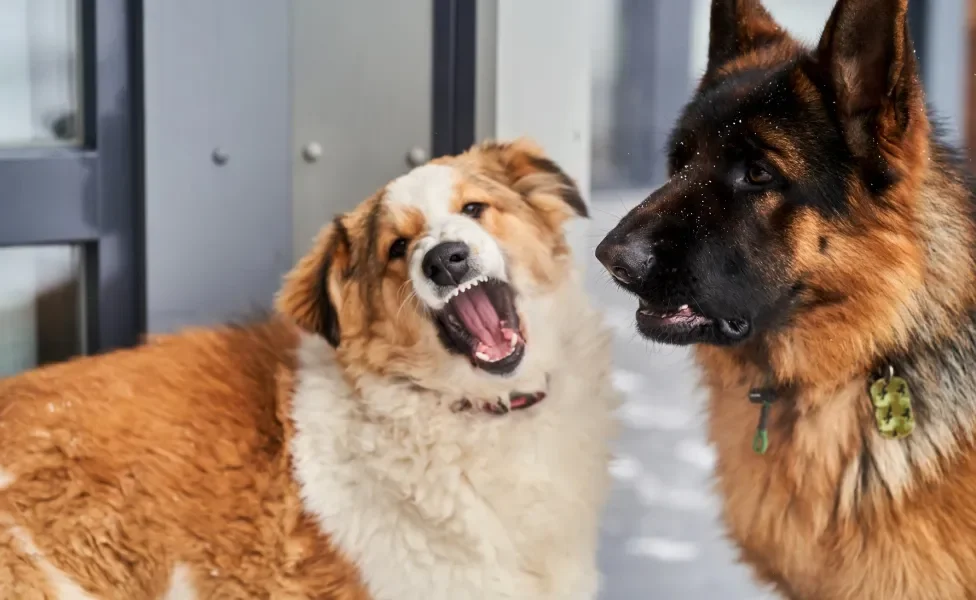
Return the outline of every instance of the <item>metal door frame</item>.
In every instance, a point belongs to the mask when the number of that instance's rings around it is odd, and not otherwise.
[[[433,157],[461,153],[475,142],[476,115],[477,43],[477,0],[433,0],[433,76],[431,153]]]
[[[140,121],[141,108],[139,43],[141,0],[79,0],[80,44],[82,138],[78,146],[45,148],[33,147],[0,150],[0,181],[4,190],[0,205],[0,246],[70,244],[82,246],[84,259],[87,352],[94,353],[136,344],[143,329],[142,228],[142,207]]]

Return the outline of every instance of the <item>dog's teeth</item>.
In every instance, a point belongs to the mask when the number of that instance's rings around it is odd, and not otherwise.
[[[681,305],[683,306],[679,307],[679,311],[684,311],[689,309],[689,305],[685,304],[687,305]]]
[[[510,339],[510,348],[514,350],[519,340],[518,336],[517,334],[513,334]]]
[[[485,353],[479,351],[475,353],[475,356],[479,359],[486,362],[492,362],[490,356]]]

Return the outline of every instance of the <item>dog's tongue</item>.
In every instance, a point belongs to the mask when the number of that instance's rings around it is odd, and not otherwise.
[[[484,289],[480,287],[475,287],[461,294],[453,301],[458,315],[471,334],[478,338],[481,343],[477,350],[486,353],[493,361],[502,358],[508,353],[510,345],[503,335],[501,320]]]

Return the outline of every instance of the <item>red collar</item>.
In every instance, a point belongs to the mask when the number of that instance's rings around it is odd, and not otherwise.
[[[504,402],[500,399],[494,402],[484,402],[482,408],[485,412],[495,415],[504,415],[510,412],[529,408],[545,399],[547,395],[545,391],[538,391],[533,393],[515,392],[510,393],[508,403]],[[451,408],[453,412],[463,412],[473,408],[473,403],[469,399],[465,398],[454,403]]]
[[[500,400],[493,404],[489,403],[485,403],[484,408],[485,411],[495,415],[504,415],[511,411],[526,409],[542,401],[546,396],[544,390],[532,393],[514,392],[510,393],[508,405]]]

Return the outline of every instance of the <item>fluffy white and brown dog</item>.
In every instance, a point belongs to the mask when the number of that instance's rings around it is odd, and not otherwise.
[[[534,145],[489,143],[412,170],[325,228],[314,248],[289,275],[277,301],[278,314],[258,324],[193,331],[152,339],[139,348],[47,367],[0,382],[0,597],[80,599],[314,598],[341,600],[582,600],[596,597],[598,519],[608,487],[607,465],[616,396],[610,380],[609,338],[581,288],[563,231],[564,221],[586,212],[574,183]]]

